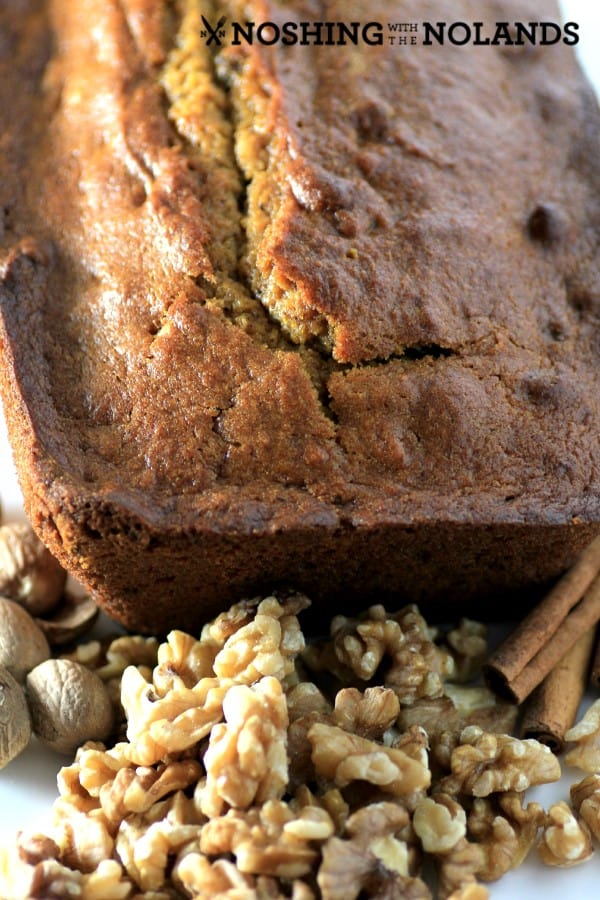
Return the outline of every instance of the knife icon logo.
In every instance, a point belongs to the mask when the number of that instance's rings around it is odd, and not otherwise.
[[[207,46],[214,42],[220,47],[222,43],[221,39],[225,36],[224,26],[227,20],[226,16],[221,16],[214,28],[204,15],[201,15],[205,30],[201,31],[201,37],[207,38]]]

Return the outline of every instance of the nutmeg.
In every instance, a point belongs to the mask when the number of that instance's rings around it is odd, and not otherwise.
[[[49,658],[51,653],[48,641],[39,627],[27,611],[16,602],[4,597],[0,597],[0,666],[4,666],[18,682],[23,682],[28,672],[40,663]]]
[[[105,740],[110,735],[113,724],[113,707],[106,687],[96,674],[77,662],[66,659],[49,659],[32,670],[26,678],[26,691],[35,735],[48,747],[62,753],[71,753],[88,740]]]
[[[26,698],[22,687],[4,666],[0,666],[0,769],[5,766],[25,749],[30,739],[31,733],[31,721]]]

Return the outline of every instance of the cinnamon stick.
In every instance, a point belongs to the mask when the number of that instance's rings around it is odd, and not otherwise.
[[[560,580],[540,604],[530,613],[510,636],[492,655],[484,669],[487,683],[496,693],[514,702],[522,702],[543,680],[582,634],[594,628],[600,617],[600,535],[588,545],[574,565]]]
[[[600,688],[600,628],[596,635],[596,643],[590,673],[589,681],[591,686],[595,688]]]
[[[580,702],[586,689],[587,679],[595,637],[594,630],[590,630],[581,636],[528,698],[521,725],[521,738],[534,738],[548,746],[555,753],[560,753],[564,748],[566,733],[575,721]]]

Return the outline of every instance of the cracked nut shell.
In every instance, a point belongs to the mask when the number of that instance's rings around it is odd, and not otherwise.
[[[67,573],[39,539],[29,523],[12,523],[0,526],[0,594],[17,602],[33,615],[42,615],[52,609],[60,600],[66,583]]]

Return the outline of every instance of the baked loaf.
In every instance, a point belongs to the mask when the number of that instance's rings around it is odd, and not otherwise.
[[[2,395],[28,514],[41,537],[64,565],[87,584],[110,614],[138,630],[192,629],[240,596],[288,585],[333,603],[412,599],[424,605],[478,602],[480,616],[559,573],[600,529],[600,148],[598,107],[567,45],[431,46],[390,44],[386,23],[415,21],[414,4],[385,0],[369,3],[367,20],[383,23],[383,42],[327,46],[231,41],[232,22],[366,21],[365,3],[306,0],[213,4],[205,0],[21,0],[0,10],[1,256],[0,318]],[[431,2],[419,5],[418,20],[482,22],[539,20],[536,3]],[[201,15],[213,26],[226,15],[221,43],[208,37]]]

